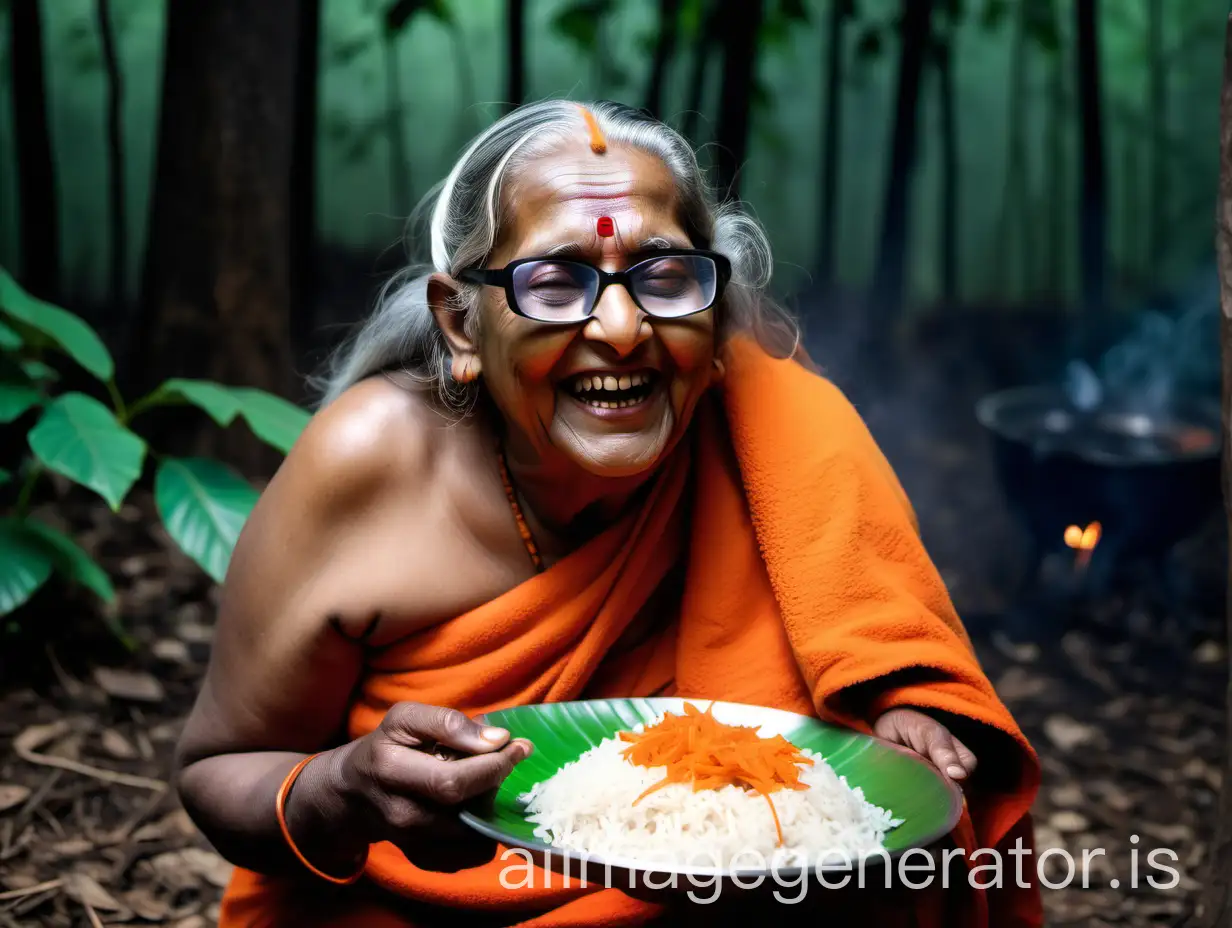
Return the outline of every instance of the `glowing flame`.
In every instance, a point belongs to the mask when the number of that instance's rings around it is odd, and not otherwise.
[[[1080,559],[1089,556],[1099,542],[1102,532],[1102,525],[1098,522],[1092,522],[1084,528],[1074,525],[1067,526],[1064,533],[1064,542],[1068,547],[1077,551]]]

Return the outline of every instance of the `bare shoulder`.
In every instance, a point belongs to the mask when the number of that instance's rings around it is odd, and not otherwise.
[[[325,515],[370,501],[393,483],[426,489],[448,439],[437,415],[422,396],[378,375],[353,386],[311,420],[270,485],[270,490],[278,495],[289,492]]]

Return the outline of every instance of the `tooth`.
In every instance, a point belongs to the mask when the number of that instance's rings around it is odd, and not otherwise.
[[[632,382],[630,376],[622,376],[618,382],[619,389],[626,390],[630,388]]]
[[[599,390],[603,388],[603,378],[596,375],[591,380],[592,385],[593,389]]]
[[[613,376],[610,375],[602,380],[602,388],[609,391],[614,391],[618,389],[618,380]]]
[[[631,378],[631,386],[640,386],[643,381],[643,376],[640,374],[634,374]]]

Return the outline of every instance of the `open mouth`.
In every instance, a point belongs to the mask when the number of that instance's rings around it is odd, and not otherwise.
[[[648,370],[634,373],[613,374],[585,373],[574,377],[565,382],[564,387],[579,402],[601,409],[615,409],[631,407],[644,402],[651,396],[659,379],[659,373]]]

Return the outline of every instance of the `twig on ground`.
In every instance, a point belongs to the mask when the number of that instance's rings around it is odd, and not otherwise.
[[[14,749],[18,756],[29,763],[56,768],[73,772],[109,783],[159,791],[165,791],[168,785],[165,781],[108,770],[68,759],[50,756],[25,748],[19,744],[15,744]]]
[[[63,880],[58,878],[28,887],[0,892],[0,901],[22,898],[27,896],[36,894],[59,888],[62,884]]]
[[[83,905],[93,928],[103,928],[102,922],[100,920],[95,911],[88,901],[83,901]]]

